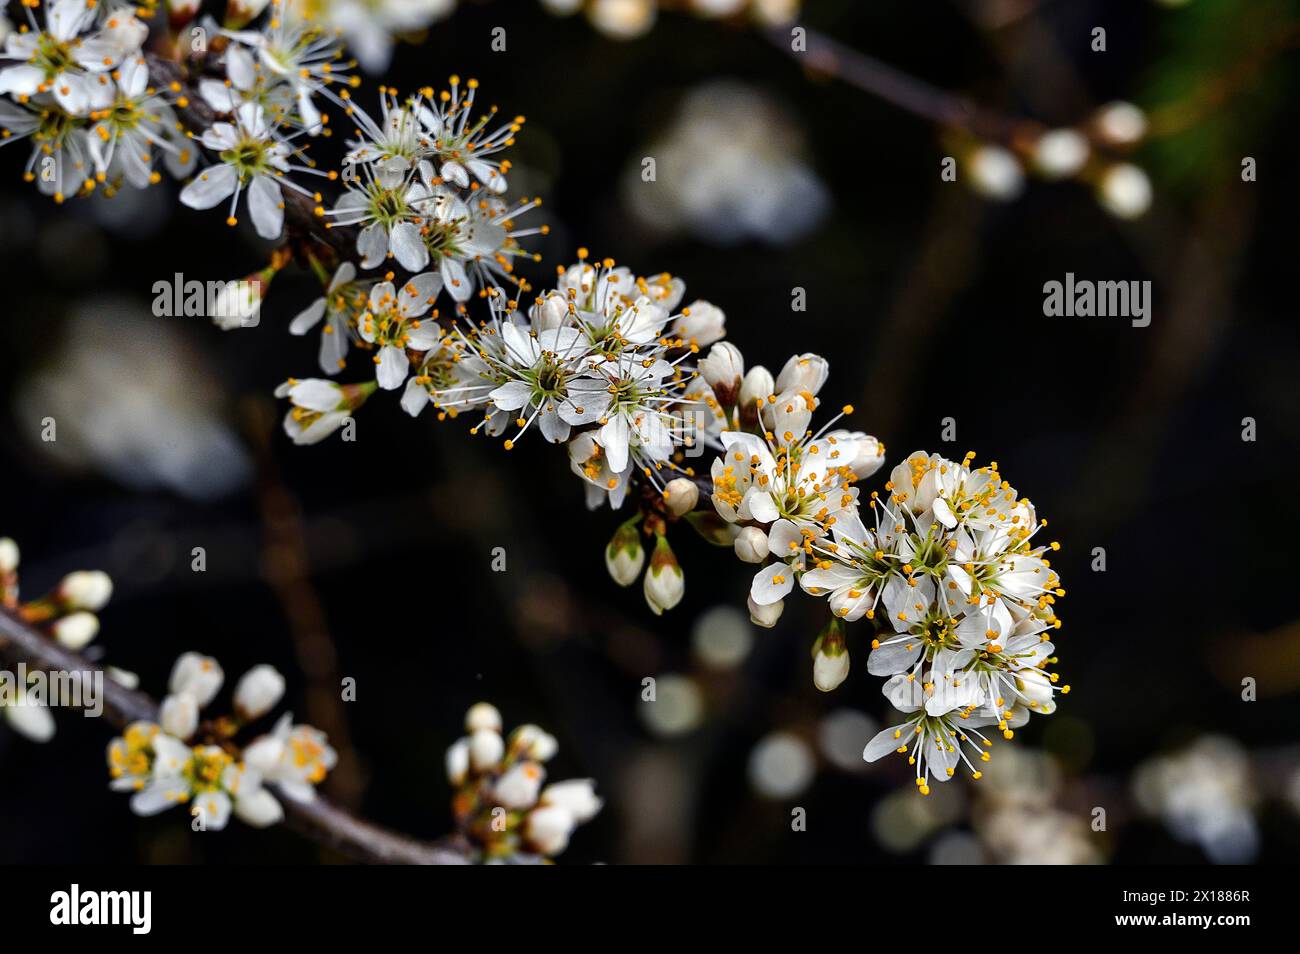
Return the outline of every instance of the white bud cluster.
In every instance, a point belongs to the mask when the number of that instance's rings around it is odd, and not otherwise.
[[[553,857],[565,851],[575,828],[593,818],[603,806],[591,779],[578,779],[546,784],[545,765],[559,750],[555,738],[538,726],[526,723],[504,737],[499,710],[487,703],[478,703],[466,713],[465,734],[448,748],[445,760],[447,775],[456,792],[452,807],[459,830],[475,847],[477,860],[493,863],[531,856]]]

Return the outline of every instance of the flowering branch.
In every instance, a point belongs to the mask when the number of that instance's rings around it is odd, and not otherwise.
[[[1148,136],[1148,122],[1141,110],[1126,101],[1108,104],[1076,126],[1052,129],[1035,120],[1006,114],[936,87],[811,28],[801,26],[803,44],[796,49],[789,28],[772,27],[762,31],[769,42],[809,70],[826,74],[936,124],[949,133],[972,188],[989,199],[1010,200],[1023,192],[1026,169],[1050,181],[1076,179],[1092,186],[1102,207],[1119,218],[1135,218],[1145,213],[1151,202],[1151,185],[1145,173],[1123,157]]]
[[[422,864],[445,865],[470,863],[462,842],[456,839],[440,843],[425,843],[391,831],[352,815],[319,796],[309,801],[301,801],[284,795],[274,783],[267,783],[284,809],[283,825],[356,861],[375,864]],[[68,650],[8,609],[0,607],[0,652],[8,661],[21,661],[44,671],[60,671],[86,678],[103,671],[79,654]],[[115,728],[124,729],[132,723],[156,723],[161,715],[158,704],[145,693],[126,687],[111,677],[104,677],[102,696],[105,717]]]
[[[865,746],[868,762],[894,750],[907,756],[922,796],[964,766],[978,779],[992,741],[978,730],[992,725],[1007,740],[1033,713],[1051,714],[1058,690],[1050,632],[1061,625],[1053,606],[1064,591],[1037,534],[1046,523],[997,469],[917,451],[891,469],[882,493],[857,486],[884,465],[884,447],[874,436],[838,425],[851,405],[814,427],[830,363],[812,351],[792,355],[775,376],[727,341],[723,309],[703,299],[685,304],[685,281],[667,273],[642,275],[583,249],[540,294],[515,273],[515,263],[537,259],[519,241],[547,229],[518,226],[539,199],[503,200],[512,163],[503,157],[525,122],[482,107],[474,79],[404,95],[382,86],[375,115],[354,104],[342,46],[311,23],[286,20],[279,0],[257,30],[226,26],[183,81],[162,61],[140,55],[147,28],[127,17],[102,17],[82,0],[55,0],[28,63],[0,71],[0,89],[18,93],[0,120],[48,149],[30,123],[61,116],[68,162],[88,150],[98,175],[80,181],[57,164],[51,188],[60,200],[65,180],[82,192],[155,182],[154,147],[177,178],[196,171],[198,142],[206,161],[179,194],[195,210],[225,206],[227,225],[245,208],[264,240],[289,239],[254,278],[256,309],[272,277],[297,250],[295,230],[327,239],[339,260],[332,271],[308,249],[303,255],[325,292],[289,324],[294,335],[322,326],[319,365],[326,376],[345,369],[350,351],[369,356],[364,380],[287,379],[275,393],[290,402],[283,429],[298,444],[311,444],[352,425],[352,414],[379,391],[401,391],[400,408],[413,417],[430,407],[438,420],[475,417],[470,433],[499,439],[507,452],[528,433],[563,447],[591,508],[633,506],[604,554],[611,577],[626,587],[641,577],[646,604],[658,615],[680,603],[686,582],[668,538],[680,521],[756,568],[746,602],[755,624],[774,627],[795,588],[828,601],[831,618],[812,645],[814,684],[831,692],[848,676],[849,623],[867,619],[868,668],[903,719]],[[194,798],[194,811],[221,828],[232,813],[253,825],[273,824],[284,816],[264,782],[305,800],[338,758],[319,730],[281,720],[274,733],[243,746],[234,736],[279,701],[284,679],[261,666],[240,679],[234,717],[200,724],[199,712],[218,692],[224,675],[215,660],[188,653],[178,661],[156,724],[131,724],[112,747],[115,786],[135,790],[132,809],[147,814]],[[498,714],[470,711],[464,745],[448,754],[461,834],[478,837],[483,857],[561,851],[572,829],[600,808],[588,781],[541,789],[542,763],[555,746],[529,726],[502,740]],[[1016,138],[986,117],[814,34],[814,62],[840,64],[856,82],[966,132]],[[1083,173],[1091,148],[1078,130],[1057,130],[1034,141],[1031,159],[1051,177]],[[331,135],[316,100],[341,108],[354,127],[338,169],[321,170],[303,141]],[[977,182],[1002,183],[1020,166],[986,148],[972,160]],[[296,179],[311,174],[346,186],[332,206]],[[104,58],[77,57],[86,46],[113,54]],[[225,81],[203,73],[220,65]]]
[[[219,115],[200,93],[195,79],[189,76],[180,62],[153,52],[145,52],[143,56],[147,64],[149,80],[155,88],[168,90],[176,96],[176,113],[187,130],[197,138],[219,121]],[[282,190],[286,225],[290,233],[310,237],[313,241],[324,244],[339,258],[346,258],[355,240],[354,230],[345,227],[337,228],[326,227],[325,219],[317,212],[319,206],[316,198],[295,190]]]

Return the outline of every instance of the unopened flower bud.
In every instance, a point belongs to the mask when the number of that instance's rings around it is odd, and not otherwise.
[[[758,527],[746,527],[741,529],[734,542],[734,549],[737,557],[744,562],[754,564],[761,564],[769,554],[769,546],[767,534]]]
[[[465,719],[465,731],[472,733],[485,729],[500,733],[502,726],[501,715],[495,706],[485,702],[481,702],[474,705],[467,711]]]
[[[228,29],[239,29],[254,20],[267,6],[270,0],[231,0],[226,6],[225,18],[222,25]]]
[[[538,762],[545,762],[552,758],[558,750],[558,741],[538,725],[526,724],[518,727],[511,734],[511,751],[517,751]]]
[[[569,304],[564,296],[557,292],[549,294],[544,298],[540,299],[531,312],[533,327],[539,332],[558,328],[565,324],[569,313]]]
[[[976,192],[989,198],[1002,201],[1014,199],[1023,191],[1024,177],[1020,164],[1010,152],[1000,147],[984,145],[973,150],[967,158],[967,173]]]
[[[99,620],[93,613],[80,611],[62,618],[52,624],[52,630],[55,638],[62,646],[75,652],[79,651],[92,641],[99,631]]]
[[[540,806],[527,814],[524,826],[524,835],[536,850],[548,856],[559,855],[567,847],[570,836],[576,824],[576,820],[567,809],[557,806]]]
[[[19,548],[13,539],[6,537],[0,539],[0,573],[12,573],[17,570],[20,560]]]
[[[540,801],[544,805],[556,806],[567,810],[577,823],[581,824],[590,820],[599,812],[603,805],[603,800],[594,793],[594,779],[574,779],[551,784],[541,791]]]
[[[711,347],[708,353],[698,364],[698,370],[713,391],[719,403],[724,407],[730,407],[734,405],[739,396],[741,383],[744,376],[744,358],[739,348],[728,342],[718,342]]]
[[[201,0],[167,0],[166,4],[170,22],[173,27],[188,23],[197,13]]]
[[[268,712],[278,704],[285,690],[285,679],[273,666],[262,664],[254,667],[242,676],[236,686],[234,697],[234,706],[237,713],[245,720],[257,719]]]
[[[844,638],[842,622],[832,618],[815,642],[812,650],[814,683],[818,689],[824,692],[832,691],[840,685],[848,675],[850,664],[850,658]]]
[[[500,805],[511,810],[524,810],[536,804],[545,773],[541,766],[530,760],[515,765],[502,775],[496,782],[493,788],[493,795]]]
[[[169,689],[173,695],[191,695],[199,709],[207,705],[221,688],[224,680],[223,670],[215,659],[193,652],[187,652],[177,659],[170,676]]]
[[[192,736],[198,728],[199,708],[194,698],[188,694],[168,695],[161,703],[159,721],[163,731],[177,739],[184,740]]]
[[[764,426],[773,433],[777,442],[782,446],[800,442],[805,437],[817,400],[807,391],[791,390],[780,392],[763,417]]]
[[[1140,108],[1129,102],[1115,101],[1102,107],[1095,115],[1094,122],[1096,133],[1112,145],[1121,146],[1133,145],[1145,136],[1148,128],[1148,122],[1145,114]]]
[[[1056,129],[1044,133],[1038,140],[1034,147],[1034,163],[1044,176],[1050,179],[1065,179],[1077,174],[1087,162],[1090,151],[1087,139],[1075,129]]]
[[[885,447],[876,437],[857,431],[845,433],[845,439],[854,441],[856,446],[855,455],[849,466],[858,480],[863,480],[875,473],[883,464],[885,460]]]
[[[657,7],[653,0],[594,0],[585,7],[588,19],[596,29],[608,36],[617,39],[630,39],[640,36],[649,31],[655,22]]]
[[[656,615],[660,615],[664,610],[671,609],[679,603],[684,593],[684,574],[664,536],[658,535],[648,570],[644,579],[644,594],[648,605]]]
[[[666,504],[670,512],[676,516],[681,516],[693,510],[698,502],[699,496],[699,490],[694,481],[685,477],[679,477],[674,479],[667,484],[663,493]]]
[[[747,407],[752,406],[760,400],[765,401],[775,393],[775,382],[770,372],[760,364],[749,370],[744,376],[740,388],[739,397],[741,405]]]
[[[1139,168],[1130,164],[1118,164],[1107,170],[1098,185],[1097,198],[1101,205],[1114,216],[1124,219],[1138,218],[1149,209],[1152,199],[1152,187],[1147,175]]]
[[[624,523],[616,530],[605,551],[605,560],[607,569],[612,579],[621,586],[628,586],[635,582],[644,566],[645,553],[641,543],[640,535],[635,518]]]
[[[747,596],[747,605],[749,610],[751,622],[763,628],[773,628],[781,616],[784,608],[784,600],[779,600],[769,605],[760,605],[754,602],[752,596]]]
[[[244,791],[235,799],[233,809],[236,816],[245,823],[256,828],[265,828],[283,821],[284,814],[281,804],[268,789],[262,788],[252,792]]]
[[[469,770],[470,752],[470,739],[464,736],[448,747],[445,757],[445,766],[448,779],[453,786],[458,786],[463,783]]]
[[[817,394],[827,379],[829,372],[829,365],[825,358],[812,353],[792,356],[787,361],[775,382],[775,391],[782,394],[789,392]]]
[[[469,741],[469,749],[470,763],[475,772],[481,772],[488,771],[499,763],[504,753],[505,744],[499,732],[491,729],[480,729],[471,733]]]
[[[88,610],[94,612],[102,608],[112,595],[112,582],[108,575],[101,571],[76,571],[65,576],[59,586],[59,595],[66,608],[73,610]]]
[[[139,677],[136,673],[111,666],[105,666],[106,675],[115,682],[124,687],[130,689],[138,688],[139,684]]]
[[[54,719],[47,707],[27,700],[25,691],[15,704],[6,705],[3,709],[6,723],[30,741],[41,743],[47,742],[53,737],[56,728]]]
[[[212,305],[213,322],[222,330],[257,327],[260,323],[260,311],[271,282],[278,270],[273,266],[240,280],[226,282],[220,285]]]

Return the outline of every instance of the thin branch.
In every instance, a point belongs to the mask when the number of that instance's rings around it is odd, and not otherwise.
[[[263,401],[249,401],[245,417],[258,464],[257,497],[263,525],[263,559],[271,588],[280,604],[301,672],[307,682],[305,719],[328,735],[339,759],[326,780],[327,790],[349,809],[357,806],[364,786],[362,768],[352,743],[339,687],[341,683],[337,651],[329,632],[325,609],[309,574],[310,561],[301,506],[279,477],[271,442],[279,432],[273,408]]]
[[[1013,116],[979,105],[962,96],[942,90],[813,29],[800,26],[805,31],[806,51],[793,50],[789,28],[772,28],[763,32],[770,43],[811,71],[831,76],[904,110],[947,127],[963,130],[981,139],[1011,145],[1033,140],[1047,128],[1036,120]],[[1184,97],[1151,111],[1149,136],[1153,139],[1177,135],[1226,106],[1235,96],[1252,87],[1265,67],[1278,57],[1300,47],[1300,24],[1281,25],[1265,47],[1200,86]]]
[[[773,45],[810,70],[831,76],[907,111],[944,126],[965,130],[982,139],[1006,143],[1019,139],[1022,134],[1041,128],[1039,124],[982,107],[961,96],[942,90],[866,54],[848,47],[812,28],[800,27],[805,31],[806,51],[793,50],[791,34],[788,29],[772,28],[763,33]]]
[[[350,814],[322,797],[306,802],[297,801],[286,796],[273,785],[267,785],[283,806],[285,826],[358,862],[377,864],[453,865],[469,863],[467,847],[455,838],[439,843],[422,842],[373,824]],[[81,656],[67,650],[5,609],[0,608],[0,656],[43,670],[91,675],[101,670]],[[158,705],[149,695],[125,687],[106,676],[103,681],[102,700],[105,718],[119,730],[134,721],[158,722]]]

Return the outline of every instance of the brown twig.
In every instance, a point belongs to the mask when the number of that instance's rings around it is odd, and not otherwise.
[[[267,785],[283,806],[285,826],[356,861],[374,864],[400,864],[445,865],[470,863],[467,847],[456,838],[437,843],[422,842],[383,828],[351,814],[320,796],[309,802],[300,802],[287,797],[273,785]],[[101,671],[81,656],[66,649],[5,609],[0,608],[0,656],[43,670],[91,675]],[[110,678],[103,678],[102,700],[105,719],[119,729],[134,721],[157,722],[158,704],[146,694],[125,687]]]
[[[249,401],[246,408],[247,429],[255,449],[258,466],[257,498],[263,526],[263,557],[266,576],[281,607],[302,674],[306,680],[306,718],[312,724],[328,734],[338,755],[338,762],[328,777],[328,791],[345,806],[356,807],[364,787],[363,769],[352,743],[340,691],[341,679],[336,648],[330,634],[324,607],[310,576],[311,569],[301,506],[280,479],[270,444],[278,432],[273,409],[261,401]]]
[[[959,95],[944,91],[868,55],[853,49],[811,28],[800,27],[805,32],[806,48],[802,51],[793,49],[791,32],[787,29],[773,28],[763,32],[773,45],[810,70],[831,76],[907,111],[944,126],[963,130],[982,139],[1012,144],[1025,134],[1042,128],[1033,121],[1007,115],[978,105]]]

